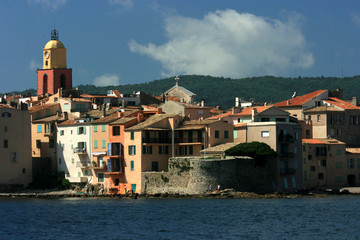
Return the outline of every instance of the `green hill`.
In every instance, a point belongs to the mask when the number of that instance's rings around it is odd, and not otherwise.
[[[253,98],[259,101],[266,102],[279,102],[291,98],[295,90],[299,96],[316,90],[323,89],[335,90],[340,87],[343,91],[343,99],[349,99],[354,96],[359,96],[360,82],[360,76],[340,78],[330,77],[308,77],[288,78],[269,76],[235,79],[197,75],[184,75],[180,76],[179,85],[184,87],[197,94],[196,102],[204,98],[208,106],[215,106],[219,105],[225,108],[233,106],[235,97],[240,97],[246,100]],[[95,93],[102,94],[106,94],[107,90],[116,89],[123,93],[130,93],[141,90],[150,94],[159,95],[175,85],[174,77],[164,79],[151,81],[146,83],[101,87],[96,87],[92,85],[82,85],[76,86],[85,93],[93,94]],[[34,93],[36,90],[27,90],[22,93],[29,92]],[[18,94],[23,92],[15,92]]]

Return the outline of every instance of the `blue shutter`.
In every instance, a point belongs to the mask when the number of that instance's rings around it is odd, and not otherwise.
[[[131,146],[129,144],[128,149],[128,154],[131,155]]]
[[[112,168],[111,163],[111,159],[108,159],[107,162],[107,171],[110,172],[111,172]]]
[[[112,154],[111,143],[108,143],[108,155],[111,156]]]

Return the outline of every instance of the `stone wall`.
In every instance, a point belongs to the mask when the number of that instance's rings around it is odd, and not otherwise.
[[[262,192],[260,193],[273,192],[276,188],[276,168],[275,159],[268,159],[265,165],[261,167],[255,167],[255,163],[254,159],[247,157],[237,157],[239,158],[216,159],[186,158],[169,158],[169,172],[146,172],[142,173],[142,192],[149,194],[163,193],[176,194],[202,194],[210,191],[210,185],[215,191],[219,183],[222,189],[226,189],[231,188],[237,191],[250,192]]]

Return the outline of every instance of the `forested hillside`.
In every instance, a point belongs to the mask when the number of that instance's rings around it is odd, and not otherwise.
[[[295,91],[300,95],[305,94],[320,89],[325,89],[334,90],[338,88],[343,89],[344,100],[355,96],[359,97],[360,81],[360,76],[340,78],[331,77],[319,77],[313,78],[309,77],[287,78],[268,76],[257,77],[249,78],[235,79],[197,75],[184,75],[180,76],[179,85],[184,87],[197,94],[197,102],[204,98],[209,106],[215,106],[219,105],[225,108],[233,106],[235,97],[240,97],[246,100],[253,98],[259,101],[266,102],[276,102],[285,100],[291,97]],[[107,90],[112,89],[116,89],[123,93],[130,93],[140,90],[155,95],[159,95],[175,85],[175,81],[173,77],[139,84],[133,84],[114,86],[100,87],[96,87],[92,85],[82,85],[76,86],[85,93],[90,93],[106,94]],[[27,90],[20,93],[30,92],[35,93],[35,90]]]

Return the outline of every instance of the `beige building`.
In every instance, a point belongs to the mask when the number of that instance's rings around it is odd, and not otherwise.
[[[0,104],[0,182],[0,190],[7,190],[11,187],[19,188],[26,187],[32,182],[32,170],[31,147],[31,123],[29,111],[15,109],[6,105]]]
[[[212,115],[210,111],[213,108],[209,107],[202,106],[191,104],[172,101],[168,101],[160,106],[165,113],[170,114],[178,114],[191,120],[203,119],[211,117]]]
[[[233,141],[233,126],[220,120],[198,120],[183,122],[183,118],[177,114],[157,114],[150,117],[146,120],[125,130],[124,151],[125,162],[124,166],[125,180],[127,185],[135,192],[141,192],[141,176],[142,172],[155,171],[167,171],[168,165],[168,158],[176,156],[199,156],[201,149],[223,143]]]
[[[193,104],[196,94],[183,87],[179,86],[178,82],[179,78],[177,77],[175,78],[176,82],[175,86],[171,88],[164,93],[165,98],[174,97],[180,100],[180,102],[191,104]]]
[[[358,148],[345,148],[345,143],[342,142],[335,139],[303,139],[303,172],[304,188],[335,188],[360,186],[360,182],[359,178],[360,174],[360,152]]]

